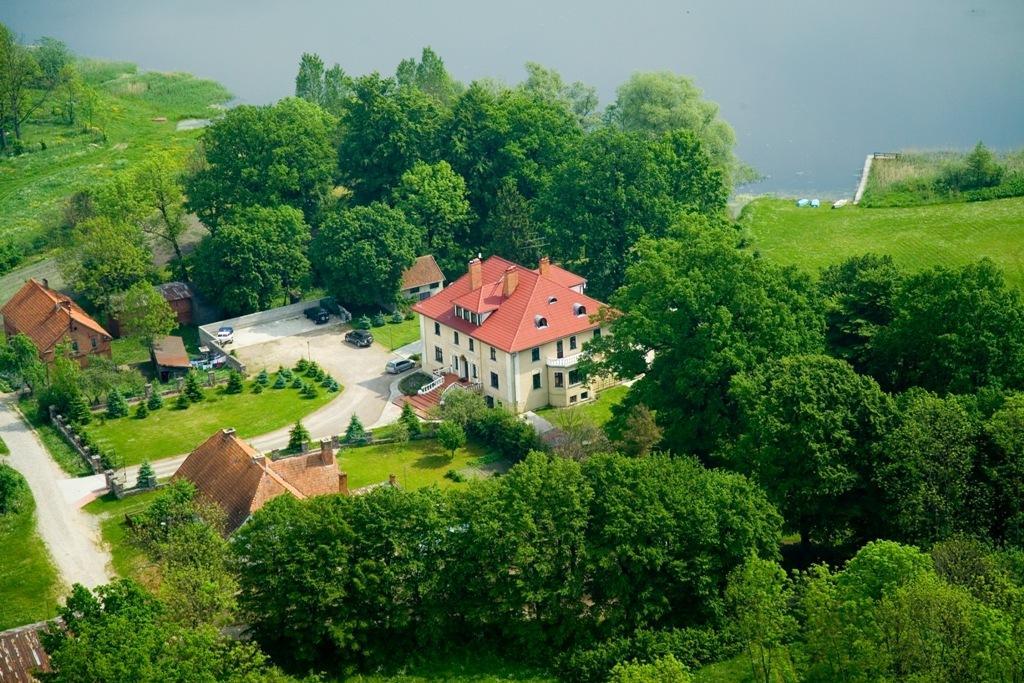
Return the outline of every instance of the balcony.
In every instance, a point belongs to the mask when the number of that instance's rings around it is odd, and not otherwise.
[[[557,367],[562,368],[575,366],[579,362],[582,352],[577,352],[560,358],[554,357],[547,358],[546,365],[549,367]]]

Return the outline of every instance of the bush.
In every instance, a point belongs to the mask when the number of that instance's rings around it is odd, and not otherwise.
[[[259,372],[255,379],[256,384],[263,386],[267,386],[269,383],[269,376],[265,368]]]
[[[346,429],[343,439],[345,443],[354,444],[364,443],[368,441],[369,436],[366,431],[363,425],[357,415],[353,414]]]
[[[255,394],[261,394],[264,389],[264,385],[257,382],[253,382],[252,393]]]
[[[502,409],[489,409],[478,418],[468,423],[467,427],[470,434],[497,451],[508,461],[516,462],[524,458],[531,450],[540,450],[543,446],[534,429],[529,423],[519,420],[514,414]]]
[[[399,324],[405,320],[404,316],[399,312],[397,311],[391,315],[389,321],[392,324]]]
[[[302,452],[305,444],[311,440],[310,433],[299,420],[289,432],[289,442],[287,448],[288,452],[295,453]]]
[[[301,373],[305,373],[309,366],[309,362],[304,358],[300,358],[294,367],[294,372],[301,374]]]
[[[404,403],[399,421],[402,424],[404,424],[410,437],[419,435],[421,432],[421,424],[410,403]]]
[[[462,426],[455,422],[446,419],[437,429],[435,435],[438,441],[448,452],[450,459],[454,457],[455,451],[466,445],[466,435]]]
[[[147,405],[150,411],[157,410],[163,407],[164,403],[162,395],[157,391],[155,389],[147,401]]]
[[[318,372],[322,372],[317,362],[313,361],[307,363],[306,369],[301,373],[308,377],[315,377]]]
[[[353,322],[353,328],[358,329],[365,330],[371,328],[371,320],[367,315],[362,315]]]
[[[198,402],[204,400],[204,393],[201,386],[200,378],[198,373],[190,370],[185,377],[184,396],[191,402]]]
[[[303,389],[304,384],[300,378],[297,376],[293,378],[290,386],[294,389]]]
[[[140,488],[155,488],[157,484],[157,477],[149,461],[145,459],[140,466],[137,481],[137,486]]]
[[[386,320],[384,315],[382,312],[378,312],[378,313],[374,315],[371,322],[373,327],[380,327],[386,324]]]
[[[284,377],[288,381],[292,381],[294,373],[291,369],[283,367],[279,369],[278,374]]]
[[[318,395],[318,390],[314,384],[303,384],[300,394],[303,398],[310,399],[316,398]]]
[[[279,372],[276,377],[273,387],[275,389],[282,389],[286,387],[288,382],[284,374]]]
[[[459,472],[453,469],[448,469],[444,475],[444,477],[452,481],[457,483],[461,483],[466,481],[466,477]]]
[[[420,371],[411,374],[403,378],[399,383],[399,389],[405,395],[409,396],[416,395],[419,389],[435,379],[428,374]]]
[[[118,389],[114,388],[109,392],[107,400],[106,417],[114,419],[126,416],[128,413],[128,406],[126,401]]]
[[[142,401],[137,404],[135,412],[135,417],[138,419],[145,419],[149,414],[149,410],[146,402]]]
[[[189,408],[190,402],[186,394],[183,392],[179,393],[175,401],[175,408],[179,410],[183,410]]]
[[[244,386],[243,379],[241,373],[233,369],[229,374],[229,378],[225,389],[226,393],[235,394],[243,392]]]
[[[70,402],[68,408],[68,418],[69,422],[75,425],[86,425],[91,422],[92,416],[91,412],[83,394],[80,391],[75,393]]]

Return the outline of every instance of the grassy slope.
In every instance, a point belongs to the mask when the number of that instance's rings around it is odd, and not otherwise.
[[[220,428],[233,427],[237,429],[239,436],[247,438],[263,434],[291,424],[339,395],[320,388],[318,398],[306,399],[299,396],[299,390],[288,388],[277,390],[268,388],[260,395],[250,393],[251,383],[247,383],[245,390],[239,394],[225,394],[222,386],[215,390],[205,389],[207,399],[184,410],[178,410],[173,407],[173,400],[165,400],[165,406],[141,420],[132,416],[106,421],[101,425],[99,418],[87,429],[101,446],[113,449],[119,458],[124,458],[125,464],[137,464],[145,459],[156,460],[188,452]]]
[[[37,151],[42,141],[48,149],[0,160],[0,239],[17,239],[19,243],[40,245],[57,223],[63,202],[78,189],[94,184],[119,169],[129,166],[154,149],[178,150],[183,156],[193,147],[199,131],[175,131],[177,121],[185,118],[214,116],[218,110],[211,107],[228,101],[231,95],[219,84],[184,74],[155,73],[136,74],[134,65],[91,62],[83,65],[83,75],[99,94],[93,123],[103,134],[84,132],[84,122],[72,127],[55,121],[32,122],[24,128],[24,141]],[[159,117],[166,117],[166,122],[153,121]]]
[[[601,427],[611,419],[611,408],[623,400],[629,387],[619,385],[607,389],[599,393],[597,397],[592,401],[568,408],[554,408],[550,407],[535,411],[541,416],[557,425],[557,414],[563,410],[578,411],[586,418]]]
[[[0,516],[0,544],[3,560],[0,564],[0,630],[6,629],[50,618],[54,615],[59,595],[60,584],[56,570],[41,539],[36,532],[34,521],[35,504],[26,486],[25,499],[21,511]]]
[[[152,491],[117,500],[112,494],[108,494],[87,504],[83,509],[88,512],[102,517],[100,524],[102,538],[108,545],[111,553],[113,570],[122,578],[130,577],[139,580],[144,579],[150,564],[143,551],[130,543],[127,537],[127,529],[124,524],[124,516],[140,512],[146,508],[160,492]]]
[[[72,476],[87,476],[93,473],[77,453],[53,426],[41,420],[34,400],[24,400],[19,405],[22,414],[33,428],[46,449],[57,464],[68,474]]]
[[[749,231],[753,239],[752,247],[771,260],[813,271],[851,256],[871,252],[891,255],[900,266],[913,271],[937,265],[957,266],[988,256],[1002,267],[1009,283],[1024,286],[1024,197],[962,204],[949,204],[887,209],[866,209],[850,206],[839,209],[798,209],[791,201],[762,198],[754,201],[743,210],[740,221]]]
[[[457,450],[453,459],[449,459],[443,448],[432,438],[399,444],[386,444],[347,449],[339,453],[339,469],[348,473],[348,484],[350,488],[357,488],[387,481],[390,474],[395,474],[400,485],[409,490],[437,484],[443,488],[453,485],[453,481],[443,476],[449,469],[464,470],[479,464],[486,452],[482,447],[471,443]]]

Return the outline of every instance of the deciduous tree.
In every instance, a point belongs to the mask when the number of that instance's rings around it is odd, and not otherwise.
[[[162,294],[148,282],[138,282],[127,290],[113,296],[111,303],[111,312],[120,324],[123,335],[135,338],[148,347],[156,338],[170,333],[178,324],[176,315]]]

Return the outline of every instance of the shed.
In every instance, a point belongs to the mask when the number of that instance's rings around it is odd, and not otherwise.
[[[160,381],[165,383],[174,377],[186,374],[190,367],[190,362],[182,337],[172,336],[164,336],[156,339],[152,346],[151,355],[156,371],[159,375]]]
[[[157,289],[165,299],[175,313],[177,319],[180,324],[187,325],[192,324],[193,318],[193,297],[190,289],[186,283],[176,281],[162,284],[157,286]]]

